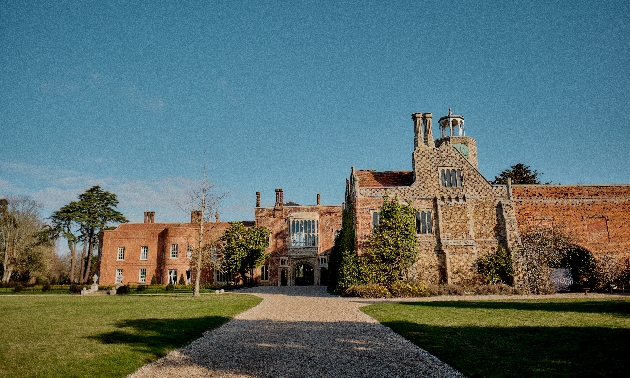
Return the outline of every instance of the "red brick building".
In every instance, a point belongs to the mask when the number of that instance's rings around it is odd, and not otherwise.
[[[133,224],[129,223],[119,225],[116,229],[103,231],[100,236],[99,251],[99,285],[113,285],[118,283],[131,284],[150,284],[154,276],[158,284],[178,283],[182,275],[188,284],[194,279],[190,261],[191,251],[197,244],[199,232],[199,223],[195,221],[195,213],[191,214],[191,223],[154,223],[155,212],[145,212],[144,223]],[[226,222],[222,222],[206,223],[204,238],[207,242],[217,240],[230,225]],[[217,272],[207,270],[202,272],[201,282],[213,282],[218,279],[226,279],[217,276]]]
[[[342,206],[352,211],[357,252],[362,254],[365,242],[378,222],[383,196],[388,195],[410,203],[416,210],[416,223],[419,257],[413,268],[417,277],[423,281],[459,283],[473,276],[475,259],[496,250],[500,246],[511,248],[520,245],[520,235],[528,230],[543,227],[561,228],[572,235],[577,243],[599,257],[608,254],[618,258],[630,257],[630,185],[492,185],[478,170],[476,141],[464,133],[464,117],[450,113],[439,119],[440,137],[433,139],[432,113],[414,113],[412,117],[415,131],[412,170],[379,172],[352,169],[346,184],[345,205],[321,205],[318,194],[316,205],[300,205],[284,201],[283,189],[277,189],[274,207],[261,207],[258,192],[254,214],[255,221],[247,224],[266,227],[271,231],[268,262],[254,273],[254,277],[262,285],[325,285],[327,281],[328,259],[336,234],[341,228]],[[121,278],[124,283],[148,283],[154,275],[158,283],[169,283],[183,275],[187,281],[191,279],[190,262],[185,251],[195,240],[198,225],[192,218],[190,223],[153,223],[154,213],[145,213],[145,222],[141,224],[123,224],[114,230],[102,232],[100,247],[100,284],[111,285]],[[229,227],[228,223],[217,221],[207,233],[206,241],[216,239]],[[207,271],[201,279],[206,282],[225,281],[226,277],[217,272]]]

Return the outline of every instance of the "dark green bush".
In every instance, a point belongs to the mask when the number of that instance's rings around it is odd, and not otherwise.
[[[424,283],[420,282],[408,281],[398,281],[389,286],[389,290],[394,297],[423,297],[431,295],[428,288]]]
[[[146,290],[147,289],[147,285],[138,285],[138,288],[137,286],[136,291],[141,292]]]
[[[169,285],[166,285],[165,290],[167,291],[171,291],[175,289],[175,285],[171,284],[167,284]]]
[[[46,292],[51,290],[51,285],[47,283],[42,286],[42,292]]]
[[[129,294],[130,290],[129,286],[125,285],[121,286],[116,289],[116,294],[118,295],[122,295]]]
[[[14,286],[14,292],[22,292],[24,288],[21,284],[20,285],[19,283]]]
[[[363,284],[361,285],[352,285],[345,291],[344,295],[349,296],[367,298],[390,298],[391,294],[388,289],[384,286],[380,284]]]
[[[178,282],[179,285],[186,285],[186,281],[183,274],[181,274]]]
[[[153,275],[150,282],[151,285],[156,285],[157,283],[157,277],[156,279],[155,275]]]
[[[514,272],[511,255],[505,248],[499,247],[496,252],[488,254],[476,260],[477,270],[486,280],[490,284],[495,284],[500,282],[507,283],[511,283]]]
[[[71,284],[69,288],[70,293],[72,293],[76,294],[80,293],[83,287],[82,285],[75,284]]]

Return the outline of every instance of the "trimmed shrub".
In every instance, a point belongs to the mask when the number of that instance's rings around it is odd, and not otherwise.
[[[462,286],[453,284],[441,284],[443,285],[428,284],[427,287],[429,292],[431,296],[442,295],[464,295],[464,289]]]
[[[504,247],[498,247],[497,251],[486,255],[476,260],[477,272],[484,277],[487,282],[492,285],[500,282],[507,283],[511,283],[514,271],[510,254]]]
[[[186,285],[186,281],[183,274],[181,274],[178,282],[179,285]]]
[[[24,288],[21,284],[17,283],[14,287],[14,292],[22,292]]]
[[[42,286],[42,292],[46,292],[51,290],[51,285],[47,283]]]
[[[386,287],[380,284],[364,284],[362,285],[352,285],[345,291],[344,295],[349,296],[365,298],[387,298],[391,297],[391,294]]]
[[[82,285],[75,284],[71,284],[69,287],[70,294],[71,293],[76,294],[81,293],[81,291],[83,287]]]
[[[151,285],[156,285],[157,283],[157,277],[156,279],[155,275],[153,275],[150,282]]]
[[[116,289],[116,294],[119,295],[124,295],[129,294],[130,291],[129,286],[125,285],[121,286]]]
[[[138,285],[136,289],[137,292],[141,292],[146,290],[147,289],[147,285]]]
[[[171,291],[175,289],[175,285],[171,284],[167,284],[169,285],[166,285],[165,290],[167,291]]]
[[[405,281],[398,281],[389,286],[390,293],[395,297],[423,297],[431,295],[427,286],[421,282]]]
[[[493,285],[479,285],[474,288],[474,292],[481,295],[504,295],[521,294],[521,291],[516,288],[503,284],[497,284]]]

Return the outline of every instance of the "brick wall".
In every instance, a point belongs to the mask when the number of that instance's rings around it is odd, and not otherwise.
[[[596,257],[606,254],[610,254],[621,258],[630,256],[630,185],[514,185],[511,190],[520,232],[524,233],[532,229],[550,227],[563,230],[574,238],[575,242],[592,252]]]

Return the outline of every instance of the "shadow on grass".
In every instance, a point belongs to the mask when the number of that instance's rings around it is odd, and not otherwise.
[[[160,358],[172,350],[183,346],[201,337],[205,331],[216,328],[227,322],[231,318],[218,316],[208,316],[195,318],[175,319],[142,319],[124,320],[115,324],[118,330],[89,337],[105,344],[126,344],[137,350],[150,355],[149,360]]]
[[[484,327],[452,327],[434,326],[403,321],[394,321],[382,323],[469,377],[617,377],[626,376],[630,370],[630,342],[630,330],[594,327],[520,327],[506,328]]]
[[[509,300],[495,301],[457,301],[423,302],[400,302],[401,305],[408,306],[420,306],[434,308],[482,309],[505,310],[537,311],[558,312],[570,312],[607,314],[624,317],[630,317],[630,301],[626,300],[577,300],[546,302],[537,299],[530,301],[525,300],[513,301]]]

